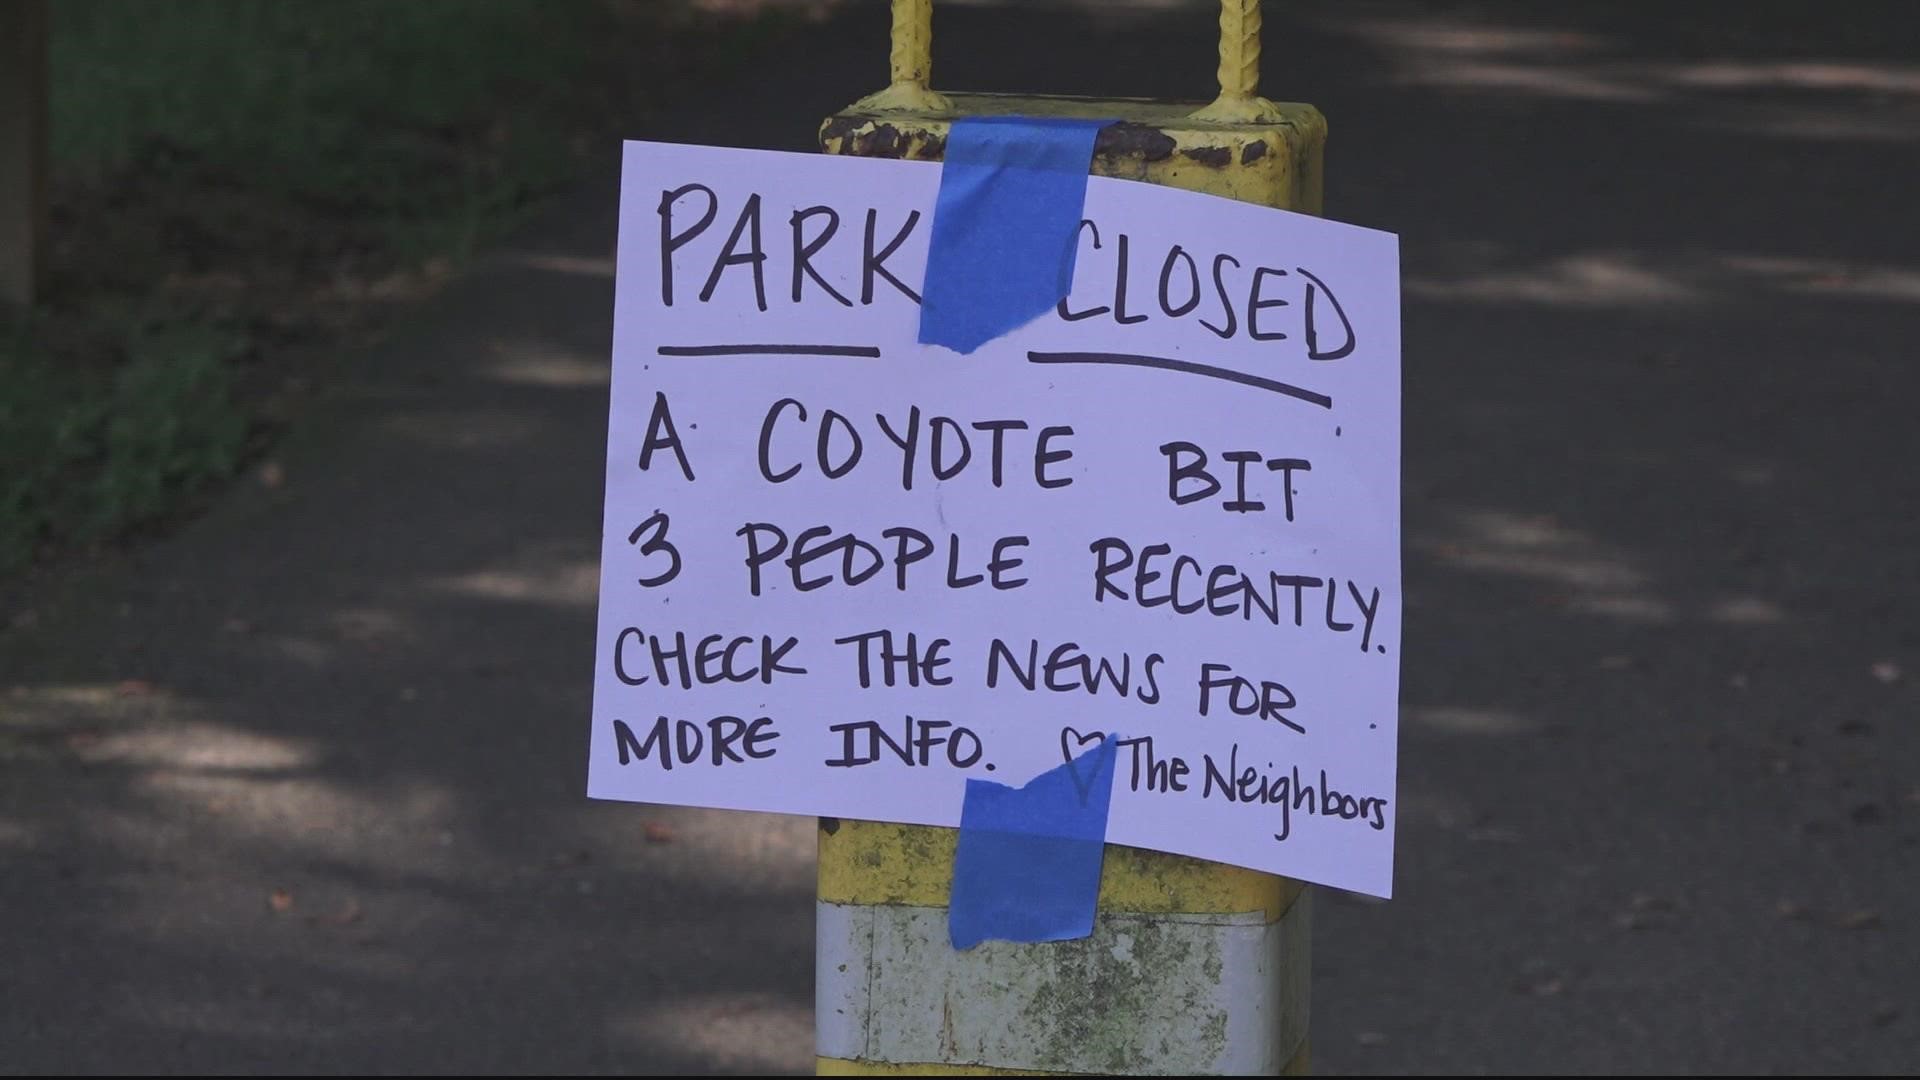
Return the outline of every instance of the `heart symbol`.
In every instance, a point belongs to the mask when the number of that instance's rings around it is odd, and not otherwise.
[[[1082,777],[1075,751],[1092,743],[1097,745],[1107,738],[1106,733],[1097,731],[1085,734],[1070,726],[1062,729],[1060,741],[1062,751],[1070,777],[1076,789],[1082,806],[1087,805],[1092,784],[1099,777],[1100,763],[1093,763],[1090,774]]]
[[[1060,741],[1064,761],[1071,763],[1082,749],[1090,743],[1098,743],[1106,737],[1105,733],[1097,731],[1082,735],[1076,728],[1069,726],[1062,729]]]

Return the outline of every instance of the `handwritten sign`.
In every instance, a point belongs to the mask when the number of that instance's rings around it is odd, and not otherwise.
[[[930,221],[941,172],[936,164],[630,142],[625,148],[589,793],[600,798],[957,826],[967,777],[1018,784],[1117,735],[1109,841],[1187,854],[1383,896],[1391,890],[1400,630],[1398,254],[1393,235],[1163,187],[1095,178],[1088,188],[1072,293],[1055,311],[967,356],[915,343]]]

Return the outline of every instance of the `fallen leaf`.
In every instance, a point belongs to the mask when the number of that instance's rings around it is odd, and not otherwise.
[[[293,894],[285,888],[276,888],[269,894],[268,901],[271,910],[277,914],[285,914],[293,909],[295,902]]]
[[[675,838],[672,830],[669,826],[659,823],[649,822],[644,824],[643,829],[646,840],[651,843],[665,843],[670,842]]]
[[[260,466],[257,472],[258,482],[264,487],[270,490],[281,488],[285,484],[286,476],[284,467],[277,461],[267,461]]]
[[[123,697],[142,697],[151,695],[155,688],[153,683],[146,679],[122,679],[116,686],[117,695]]]
[[[1859,909],[1836,916],[1833,921],[1834,928],[1845,930],[1879,929],[1884,925],[1882,917],[1877,911],[1870,909]]]
[[[1874,678],[1884,684],[1891,684],[1899,680],[1902,675],[1901,668],[1894,662],[1889,660],[1882,660],[1871,664],[1870,671]]]

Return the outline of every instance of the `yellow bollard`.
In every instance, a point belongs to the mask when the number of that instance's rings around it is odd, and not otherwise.
[[[1302,883],[1236,867],[1116,845],[1106,849],[1094,934],[1080,941],[1037,944],[990,942],[961,954],[947,942],[946,919],[956,830],[824,818],[820,822],[816,1009],[818,1072],[822,1075],[1049,1074],[1304,1075],[1308,1066],[1310,900]],[[826,153],[939,160],[952,117],[968,115],[1120,117],[1098,136],[1091,172],[1319,214],[1326,121],[1311,105],[1270,102],[1258,96],[1259,0],[1222,0],[1219,97],[1204,108],[1142,101],[936,93],[930,88],[932,0],[893,0],[892,85],[823,122],[819,138]]]

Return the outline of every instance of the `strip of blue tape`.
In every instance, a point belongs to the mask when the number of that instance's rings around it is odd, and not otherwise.
[[[949,907],[949,933],[953,948],[965,950],[991,938],[1026,943],[1086,938],[1093,930],[1117,752],[1117,736],[1107,735],[1094,750],[1040,775],[1018,789],[989,781],[969,780],[965,792]]]
[[[967,354],[1043,314],[1070,292],[1090,164],[1097,132],[1113,120],[1015,117],[964,117],[951,124],[934,215],[922,295],[919,341]]]

